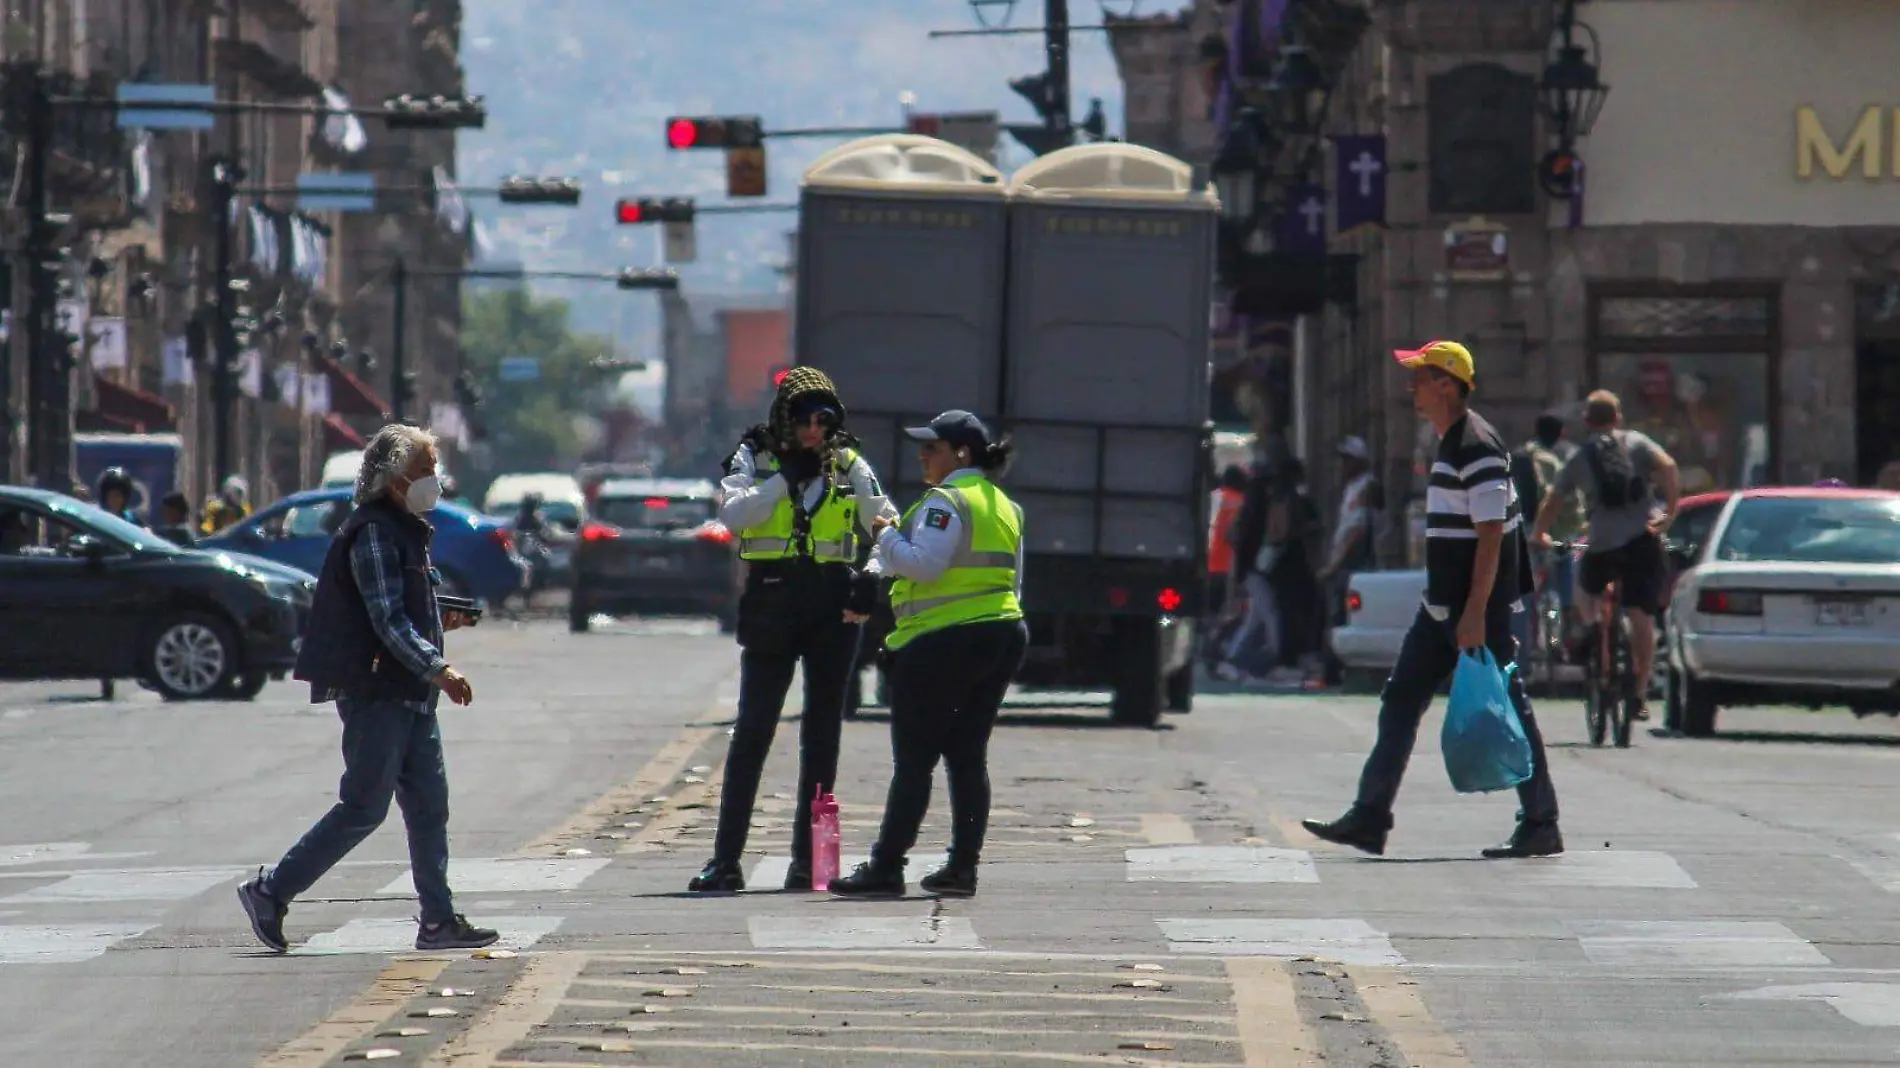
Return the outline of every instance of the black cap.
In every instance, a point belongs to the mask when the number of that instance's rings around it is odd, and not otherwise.
[[[955,448],[968,448],[976,458],[992,443],[989,429],[976,415],[964,410],[948,410],[932,420],[928,426],[906,428],[906,434],[912,439],[922,441],[943,441]]]

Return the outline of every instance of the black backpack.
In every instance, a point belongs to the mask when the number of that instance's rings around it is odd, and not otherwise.
[[[1589,461],[1596,486],[1596,498],[1601,505],[1611,508],[1620,508],[1644,502],[1650,497],[1647,481],[1636,475],[1633,458],[1624,438],[1613,431],[1600,434],[1588,442]]]

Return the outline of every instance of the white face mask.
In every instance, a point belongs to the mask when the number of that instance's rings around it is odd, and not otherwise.
[[[420,514],[431,510],[439,501],[441,494],[441,486],[439,476],[429,475],[411,482],[405,493],[405,503],[412,513]]]

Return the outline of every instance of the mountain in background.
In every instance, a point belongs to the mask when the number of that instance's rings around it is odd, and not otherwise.
[[[482,197],[470,200],[493,245],[485,262],[519,263],[531,269],[595,270],[660,263],[659,227],[614,225],[613,202],[621,196],[688,195],[703,205],[725,202],[723,155],[717,151],[672,152],[665,145],[664,120],[671,115],[760,114],[768,128],[901,125],[900,93],[912,92],[919,111],[1001,110],[1005,122],[1033,122],[1033,111],[1006,83],[1044,68],[1041,35],[931,40],[928,29],[972,29],[980,24],[963,0],[465,0],[463,54],[470,91],[487,97],[487,128],[459,135],[459,181],[466,186],[492,185],[509,174],[579,177],[587,189],[581,208],[502,206]],[[697,221],[699,262],[680,268],[685,293],[777,293],[794,212],[738,216],[703,216]],[[572,301],[577,326],[613,336],[627,355],[657,356],[658,304],[650,294],[620,292],[605,284],[540,282],[536,291]],[[1091,97],[1102,97],[1113,135],[1120,130],[1121,92],[1104,34],[1075,33],[1071,61],[1074,118],[1081,120]],[[795,202],[799,176],[810,162],[847,138],[769,140],[770,203]],[[1022,0],[1010,19],[1014,26],[1041,26],[1041,4]],[[1071,23],[1099,25],[1101,11],[1092,0],[1074,0]],[[1030,157],[1005,134],[1002,165],[1007,171]],[[1110,1],[1112,10],[1125,14],[1129,0]],[[1006,4],[986,8],[993,24]]]

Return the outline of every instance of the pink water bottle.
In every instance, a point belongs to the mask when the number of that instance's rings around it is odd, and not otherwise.
[[[838,803],[833,795],[821,786],[817,788],[811,811],[812,890],[827,891],[832,881],[839,876],[841,860],[841,835]]]

